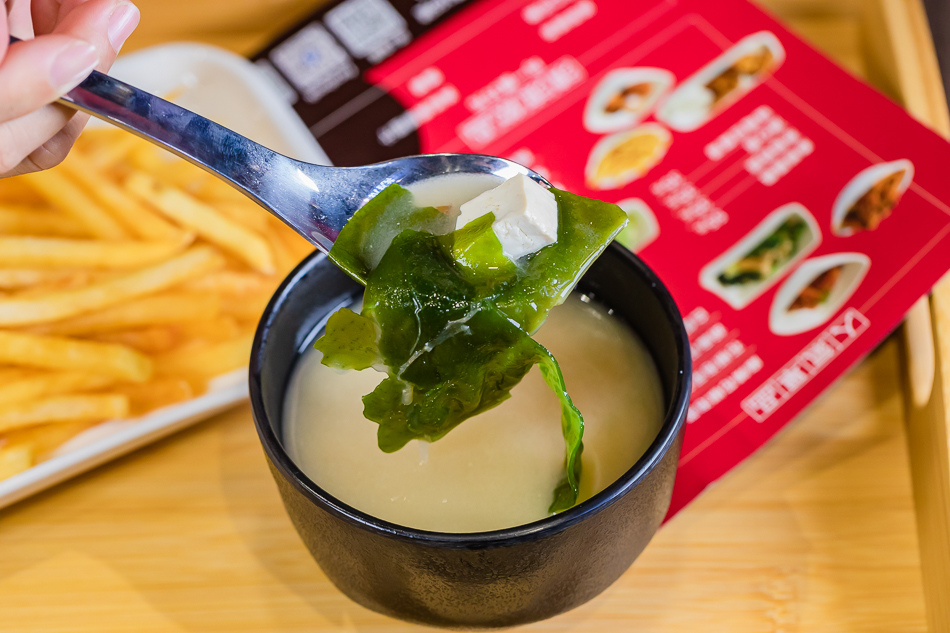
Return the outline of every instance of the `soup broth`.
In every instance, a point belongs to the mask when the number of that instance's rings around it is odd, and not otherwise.
[[[380,519],[411,528],[447,532],[478,532],[517,526],[548,517],[551,495],[564,473],[564,442],[560,427],[560,406],[535,367],[512,392],[510,400],[465,422],[435,443],[413,441],[395,453],[383,453],[376,444],[377,425],[363,417],[361,397],[374,389],[384,375],[372,370],[340,372],[322,365],[320,352],[310,348],[299,360],[288,389],[284,409],[284,444],[293,461],[320,487],[348,505]],[[535,338],[555,355],[561,366],[569,392],[585,418],[583,465],[579,502],[590,497],[615,481],[643,455],[658,433],[664,414],[662,388],[655,364],[640,339],[602,307],[575,294],[553,311]]]

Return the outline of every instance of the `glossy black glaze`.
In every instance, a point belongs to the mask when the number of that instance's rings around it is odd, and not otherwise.
[[[679,312],[664,286],[636,256],[612,244],[583,279],[578,289],[607,306],[641,336],[659,366],[668,408],[663,427],[649,451],[619,480],[589,500],[559,515],[517,528],[472,534],[451,534],[419,531],[380,521],[354,509],[323,491],[294,465],[281,447],[283,395],[296,361],[332,311],[357,299],[362,289],[319,254],[313,254],[294,271],[275,294],[259,325],[251,359],[250,388],[255,423],[286,508],[302,539],[322,569],[340,590],[362,605],[393,617],[443,627],[476,628],[511,626],[547,618],[587,602],[616,580],[631,564],[656,532],[668,508],[679,455],[690,387],[689,345]]]

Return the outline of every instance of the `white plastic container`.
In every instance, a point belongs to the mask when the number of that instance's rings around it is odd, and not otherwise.
[[[163,97],[168,96],[174,101],[285,155],[305,161],[328,164],[327,157],[280,91],[264,73],[248,60],[223,50],[203,44],[177,43],[147,49],[119,58],[109,75]],[[159,409],[139,418],[105,422],[78,435],[59,448],[52,458],[10,478],[0,481],[0,508],[8,505],[94,467],[168,435],[244,401],[247,397],[247,370],[241,369],[211,381],[208,392],[194,399]],[[94,121],[91,125],[107,125]]]

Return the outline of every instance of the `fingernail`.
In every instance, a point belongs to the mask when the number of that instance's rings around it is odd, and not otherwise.
[[[88,43],[80,41],[76,41],[67,45],[55,58],[50,71],[50,84],[60,92],[68,91],[77,85],[86,78],[99,62],[98,54],[94,46]]]
[[[118,53],[127,39],[138,25],[140,18],[140,11],[132,4],[128,3],[124,3],[114,9],[109,19],[108,32],[108,37],[115,52]]]

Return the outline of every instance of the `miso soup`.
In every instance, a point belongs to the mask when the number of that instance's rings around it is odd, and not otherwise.
[[[373,390],[385,375],[373,370],[340,372],[320,364],[320,352],[310,348],[299,361],[287,392],[284,410],[284,444],[292,460],[320,487],[344,503],[384,521],[418,529],[447,532],[477,532],[517,526],[548,517],[551,495],[564,473],[564,441],[560,426],[560,406],[535,367],[512,392],[510,400],[465,422],[434,443],[413,441],[395,453],[383,453],[376,444],[377,425],[363,417],[361,397]],[[575,293],[562,305],[553,310],[535,338],[558,358],[570,395],[585,417],[583,465],[579,503],[605,488],[635,464],[657,436],[664,417],[662,386],[651,356],[637,336],[602,307]]]

